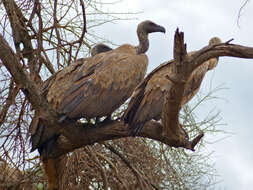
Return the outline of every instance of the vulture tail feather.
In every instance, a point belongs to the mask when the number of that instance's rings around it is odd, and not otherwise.
[[[59,135],[60,134],[55,134],[54,130],[46,126],[44,126],[42,122],[37,117],[37,121],[33,124],[37,124],[36,129],[36,130],[31,136],[31,141],[32,145],[31,152],[32,152],[37,149],[38,149],[39,153],[45,157],[47,157],[50,153],[51,152],[56,141]]]

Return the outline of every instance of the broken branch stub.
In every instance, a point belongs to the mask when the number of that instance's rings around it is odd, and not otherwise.
[[[168,90],[166,93],[164,100],[162,115],[163,130],[162,134],[163,136],[167,136],[171,135],[171,132],[173,134],[174,138],[176,138],[180,141],[185,141],[183,140],[187,137],[182,132],[182,130],[179,125],[179,114],[183,100],[184,91],[186,82],[187,81],[187,77],[188,76],[184,77],[185,69],[184,65],[187,54],[186,48],[186,44],[184,44],[184,33],[179,31],[178,27],[177,29],[174,36],[174,64],[168,65],[173,69],[172,76],[166,76],[167,79],[172,82],[172,87],[169,92]]]
[[[174,36],[174,54],[173,54],[175,62],[177,63],[175,64],[180,64],[184,59],[187,54],[186,48],[186,44],[184,44],[184,34],[183,32],[179,32],[179,31],[178,27],[177,29]]]

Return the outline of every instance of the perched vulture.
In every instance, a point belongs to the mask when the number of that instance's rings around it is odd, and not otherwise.
[[[43,141],[44,144],[44,140],[48,138],[42,136],[46,136],[45,133],[49,137],[55,138],[55,137],[51,135],[55,133],[51,130],[52,129],[46,128],[39,123],[39,116],[37,112],[35,112],[35,115],[31,123],[29,130],[31,134],[31,137],[32,147],[31,151],[33,151],[37,148],[38,148],[40,153],[41,151],[40,146]],[[45,81],[40,90],[41,95],[43,96],[47,96],[48,91],[51,86],[59,76],[57,75],[61,75],[63,71],[61,70],[60,70]],[[94,56],[100,53],[101,53],[112,50],[113,49],[104,44],[100,43],[101,44],[96,44],[91,50],[91,55]],[[76,67],[77,68],[84,65],[89,58],[81,58],[79,59],[78,59],[69,66],[64,69],[68,71],[69,72],[74,71]],[[65,70],[65,74],[67,73]]]
[[[173,70],[172,70],[170,65],[173,64],[173,59],[172,61],[162,64],[154,70],[146,77],[142,83],[140,83],[133,93],[131,100],[128,107],[123,116],[124,122],[128,124],[131,128],[133,136],[138,135],[146,122],[152,119],[158,120],[161,119],[161,115],[163,107],[165,94],[166,91],[170,91],[172,85],[165,76],[172,74]],[[204,63],[195,70],[194,70],[186,84],[184,94],[182,105],[186,104],[198,91],[201,83],[205,75],[206,71],[213,69],[218,63],[218,58],[212,58]],[[221,43],[221,40],[216,37],[209,40],[209,45]],[[194,52],[189,53],[193,54]]]
[[[47,97],[48,102],[52,104],[55,109],[66,118],[75,119],[84,118],[88,119],[92,118],[105,116],[110,117],[111,113],[126,101],[131,95],[135,88],[143,79],[146,73],[148,62],[148,58],[145,53],[148,49],[149,45],[148,34],[155,32],[161,32],[165,33],[165,28],[150,21],[144,21],[139,24],[137,30],[139,45],[135,46],[125,44],[113,50],[95,55],[95,56],[84,60],[84,62],[74,63],[65,68],[55,76],[54,80],[45,85],[43,89],[43,95]],[[52,135],[45,134],[41,135],[37,135],[39,139],[34,140],[32,135],[33,146],[32,150],[39,148],[40,152],[43,148],[44,144],[47,140],[52,138]]]

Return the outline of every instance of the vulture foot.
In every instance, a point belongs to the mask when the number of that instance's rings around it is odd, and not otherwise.
[[[95,120],[95,124],[97,124],[101,123],[101,119],[100,121],[101,117],[96,117]]]

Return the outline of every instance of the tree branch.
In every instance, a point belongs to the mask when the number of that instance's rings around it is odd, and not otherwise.
[[[189,68],[184,64],[185,62],[187,53],[186,48],[186,44],[184,44],[184,34],[183,32],[179,32],[178,28],[175,33],[174,40],[174,64],[171,65],[171,67],[174,71],[172,75],[171,76],[167,75],[167,79],[172,82],[172,87],[170,91],[166,93],[163,108],[162,114],[163,132],[163,136],[168,136],[172,133],[173,135],[174,133],[176,138],[185,138],[184,131],[180,131],[179,120],[179,114],[182,104],[184,96],[184,92],[187,79],[191,76],[190,75]]]
[[[0,58],[5,66],[12,76],[15,82],[20,88],[27,98],[28,100],[32,105],[34,109],[41,110],[42,114],[46,118],[54,119],[56,118],[56,114],[55,112],[45,98],[40,95],[38,88],[36,85],[25,72],[22,66],[19,62],[17,58],[18,56],[15,54],[1,34],[0,36]]]
[[[18,87],[14,87],[14,82],[15,81],[11,80],[9,88],[8,97],[7,96],[6,101],[2,108],[2,110],[0,112],[0,127],[5,121],[5,119],[7,114],[10,107],[13,103],[14,102],[17,95],[19,91],[19,88]]]
[[[190,56],[189,61],[191,65],[194,65],[194,69],[209,59],[216,57],[227,56],[242,58],[252,59],[253,57],[253,48],[239,45],[226,43],[222,43],[214,46],[207,46],[203,48],[198,51],[194,55]]]
[[[47,126],[62,134],[56,143],[50,157],[54,158],[80,147],[107,140],[121,138],[130,136],[130,130],[122,121],[114,121],[111,123],[105,123],[94,125],[83,124],[73,121],[67,123],[59,124],[57,113],[52,108],[45,98],[40,95],[37,86],[32,82],[23,69],[17,58],[17,57],[4,38],[0,34],[0,58],[5,66],[11,74],[16,82],[24,93],[29,101],[35,109],[40,111],[43,118],[43,122],[46,122]],[[184,82],[184,79],[188,79],[188,76],[199,66],[209,59],[221,56],[230,56],[244,58],[253,58],[253,48],[237,45],[226,43],[213,46],[208,46],[203,48],[192,55],[185,55],[180,64],[175,64],[178,68],[182,68],[181,72],[175,72],[172,77],[172,80],[180,79],[179,81]],[[175,139],[172,133],[165,137],[162,134],[162,125],[158,122],[150,121],[145,124],[143,131],[140,135],[142,137],[154,139],[174,147],[184,147],[193,150],[195,145],[197,144],[203,135],[202,133],[192,141],[188,141],[186,138],[182,139]],[[180,129],[180,125],[176,126]]]
[[[35,56],[34,55],[34,51],[29,33],[27,27],[25,23],[27,21],[23,15],[21,11],[15,2],[16,1],[10,0],[3,0],[3,3],[6,10],[6,12],[9,18],[12,30],[14,43],[18,54],[22,57],[23,56],[28,58],[28,64],[30,71],[30,75],[32,79],[36,81],[37,84],[42,83],[42,81],[38,72],[38,69],[36,68],[37,60]],[[20,44],[22,43],[24,47],[23,51],[20,48]]]
[[[102,142],[108,140],[117,139],[131,136],[130,130],[128,126],[122,121],[113,121],[113,122],[97,125],[85,124],[77,123],[69,125],[69,128],[72,128],[73,138],[70,140],[62,135],[60,136],[53,147],[54,147],[49,157],[54,158],[74,150],[74,149],[82,147],[87,145],[91,145],[97,142]],[[154,121],[150,121],[145,124],[143,129],[139,136],[156,140],[173,147],[182,147],[187,149],[194,150],[195,146],[203,136],[203,134],[198,135],[192,142],[186,139],[182,139],[178,140],[179,139],[174,138],[173,134],[169,134],[171,135],[166,137],[162,136],[162,125],[158,122]]]

